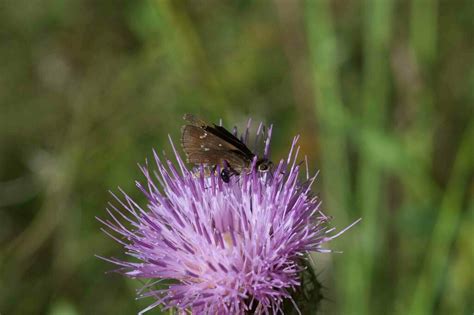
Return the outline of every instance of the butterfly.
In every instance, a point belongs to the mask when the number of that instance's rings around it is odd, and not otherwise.
[[[244,172],[250,173],[252,169],[253,161],[256,156],[244,143],[233,134],[221,126],[214,124],[211,125],[200,119],[190,114],[187,114],[182,118],[188,123],[182,127],[181,145],[186,155],[188,163],[210,166],[214,172],[219,165],[221,170],[220,175],[222,180],[228,184],[232,175],[239,175]],[[272,166],[272,162],[266,158],[257,158],[255,165],[256,169],[260,172],[266,172],[270,170]]]

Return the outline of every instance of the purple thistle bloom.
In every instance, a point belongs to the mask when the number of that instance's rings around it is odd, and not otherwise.
[[[166,308],[175,308],[182,312],[189,311],[194,314],[240,314],[252,312],[257,314],[282,313],[282,303],[284,299],[292,299],[291,295],[300,284],[299,275],[303,268],[301,263],[309,252],[331,252],[321,246],[344,232],[347,228],[332,236],[334,230],[327,227],[328,218],[319,209],[320,201],[310,193],[310,188],[316,177],[309,178],[306,166],[306,181],[301,183],[298,178],[301,167],[297,162],[299,148],[295,137],[286,160],[281,160],[271,172],[261,173],[252,168],[252,172],[233,177],[229,183],[224,183],[218,173],[204,176],[204,168],[192,171],[188,170],[172,144],[178,167],[174,166],[170,160],[161,161],[155,151],[156,171],[151,171],[147,165],[140,167],[146,179],[146,184],[136,184],[149,201],[145,210],[121,190],[123,198],[113,195],[120,205],[120,209],[110,203],[109,220],[100,220],[107,228],[103,231],[125,247],[128,255],[136,258],[138,262],[125,261],[113,258],[102,258],[121,267],[118,271],[129,277],[157,280],[145,288],[149,292],[139,293],[140,297],[154,297],[156,301],[139,314],[161,305]],[[159,289],[152,289],[153,285],[162,280],[172,282]],[[265,143],[264,156],[268,156],[271,128]],[[248,128],[242,139],[247,142]],[[109,230],[116,233],[119,237],[112,235]]]

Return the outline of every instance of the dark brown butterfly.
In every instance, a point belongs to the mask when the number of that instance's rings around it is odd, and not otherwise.
[[[256,156],[243,142],[223,127],[215,124],[210,125],[190,114],[186,114],[183,118],[189,123],[182,127],[182,134],[181,141],[183,149],[186,153],[188,162],[212,167],[213,172],[219,165],[221,169],[221,177],[224,182],[229,182],[232,175],[238,175],[244,172],[250,172],[253,160]],[[257,158],[256,167],[259,172],[266,172],[270,170],[272,162],[265,158]]]

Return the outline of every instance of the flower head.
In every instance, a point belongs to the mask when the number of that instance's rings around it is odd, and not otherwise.
[[[299,180],[301,166],[298,162],[297,138],[295,138],[287,158],[279,162],[270,172],[262,173],[252,166],[252,171],[233,177],[229,183],[223,182],[218,172],[206,174],[203,167],[189,171],[173,146],[177,167],[169,160],[161,160],[154,151],[154,157],[156,165],[154,172],[147,164],[140,167],[146,179],[144,184],[136,183],[147,199],[147,206],[143,208],[122,191],[123,197],[114,196],[120,206],[111,205],[108,211],[110,219],[100,221],[107,227],[104,231],[121,244],[136,261],[127,261],[111,258],[104,258],[121,267],[119,271],[129,277],[162,280],[171,282],[158,289],[149,286],[147,292],[139,295],[152,297],[156,300],[144,312],[159,305],[199,314],[283,313],[281,307],[284,299],[291,299],[291,294],[300,284],[299,275],[303,267],[302,261],[309,252],[329,252],[321,245],[342,233],[330,235],[333,230],[327,227],[328,218],[319,209],[320,201],[310,193],[310,188],[316,176],[309,178],[307,168],[305,182]],[[271,131],[266,140],[264,155],[268,155]]]

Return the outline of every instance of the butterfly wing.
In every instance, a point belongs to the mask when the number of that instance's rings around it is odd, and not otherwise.
[[[181,141],[183,149],[187,156],[188,162],[196,164],[217,165],[223,166],[227,163],[231,168],[238,172],[247,167],[251,163],[253,156],[248,155],[224,137],[219,136],[219,132],[214,128],[207,125],[200,126],[194,125],[183,125]]]
[[[245,155],[248,159],[252,159],[255,155],[251,152],[245,144],[235,136],[223,127],[215,124],[211,126],[204,121],[198,118],[191,114],[185,114],[183,118],[192,125],[200,128],[218,137],[224,141],[232,145],[234,149],[240,151],[241,154]]]

